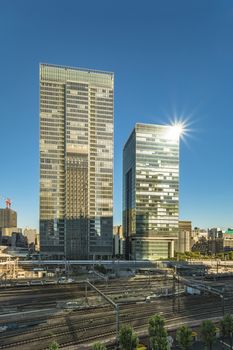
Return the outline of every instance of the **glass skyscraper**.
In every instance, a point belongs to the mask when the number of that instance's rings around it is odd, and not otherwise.
[[[74,259],[109,258],[112,254],[113,208],[113,111],[114,77],[113,73],[43,64],[40,67],[40,239],[41,251],[52,257]]]
[[[143,124],[136,124],[134,129],[124,147],[123,156],[123,229],[126,240],[126,254],[128,259],[146,259],[151,260],[172,257],[174,253],[174,242],[178,239],[179,207],[179,136],[174,131],[174,127],[170,126]]]

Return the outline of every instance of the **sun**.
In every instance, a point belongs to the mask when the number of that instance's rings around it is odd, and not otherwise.
[[[184,125],[181,123],[176,123],[171,126],[172,130],[172,134],[173,133],[175,137],[180,137],[184,132]]]
[[[176,122],[170,126],[168,132],[167,137],[172,140],[176,140],[180,139],[180,137],[184,134],[185,130],[185,128],[184,124],[179,122]]]

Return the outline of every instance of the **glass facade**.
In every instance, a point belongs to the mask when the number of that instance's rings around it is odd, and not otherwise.
[[[137,124],[125,145],[123,153],[123,225],[124,235],[126,239],[126,254],[129,259],[154,259],[172,257],[174,253],[174,243],[178,236],[179,204],[179,136],[173,132],[172,126],[168,126],[144,124]]]
[[[114,77],[112,73],[43,64],[40,67],[40,230],[41,250],[55,257],[65,257],[69,259],[86,259],[94,257],[108,257],[112,255],[113,169],[113,109]]]

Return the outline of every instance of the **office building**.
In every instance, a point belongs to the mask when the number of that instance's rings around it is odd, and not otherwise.
[[[37,230],[32,228],[27,227],[23,230],[23,234],[25,238],[26,237],[28,245],[28,247],[32,250],[39,250],[39,236]]]
[[[9,208],[0,208],[0,228],[8,228],[17,227],[17,213],[13,210]]]
[[[115,234],[113,237],[113,256],[118,258],[123,257],[124,257],[123,253],[124,249],[124,241],[120,236],[119,234]]]
[[[233,251],[233,230],[229,230],[229,228],[223,235],[223,245],[224,251]]]
[[[0,229],[2,233],[3,236],[6,236],[11,237],[13,233],[22,233],[22,229],[21,228],[13,227],[8,227]]]
[[[32,228],[27,227],[23,230],[23,234],[27,239],[28,245],[32,244],[36,245],[36,242],[38,234],[36,229],[32,229]]]
[[[145,124],[136,124],[134,129],[124,147],[123,156],[123,230],[126,241],[126,254],[128,259],[147,259],[152,260],[162,258],[174,257],[174,243],[178,236],[179,200],[179,134],[174,126],[153,125]]]
[[[221,238],[223,237],[223,233],[221,229],[219,228],[209,228],[207,232],[208,232],[208,239],[212,239]]]
[[[117,225],[113,226],[113,235],[119,235],[120,239],[123,239],[123,229],[122,225]]]
[[[219,228],[210,228],[212,229],[208,229],[208,249],[211,254],[215,254],[224,252],[231,251],[233,250],[233,230],[229,229],[225,231],[223,231]]]
[[[113,226],[113,253],[114,257],[124,257],[124,250],[125,242],[123,234],[123,229],[122,225],[117,225]]]
[[[3,227],[5,228],[0,228],[0,245],[9,245],[5,243],[12,240],[11,239],[11,238],[13,234],[18,233],[22,233],[22,229],[21,228],[13,227]]]
[[[192,227],[192,225],[191,221],[179,221],[179,226],[178,239],[179,240],[175,241],[175,251],[179,253],[182,253],[189,252],[191,248]]]
[[[55,258],[65,257],[69,259],[107,258],[112,256],[113,208],[113,107],[114,77],[112,73],[44,64],[40,65],[40,241],[41,251]]]

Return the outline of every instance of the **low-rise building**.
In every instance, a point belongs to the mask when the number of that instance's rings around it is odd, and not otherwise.
[[[223,242],[224,250],[225,251],[229,251],[233,250],[233,229],[228,228],[228,230],[226,230],[223,234],[224,244]]]
[[[193,245],[192,250],[193,251],[197,251],[204,254],[209,254],[213,255],[230,251],[233,251],[233,230],[231,229],[226,230],[225,232],[220,229],[216,228],[210,228],[212,229],[208,229],[208,237],[199,237],[199,240]]]

